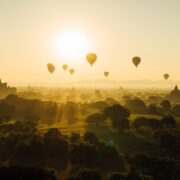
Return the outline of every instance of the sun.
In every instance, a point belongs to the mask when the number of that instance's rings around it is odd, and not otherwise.
[[[84,55],[85,52],[87,47],[87,41],[83,33],[82,33],[75,31],[68,31],[61,34],[58,40],[58,50],[60,53],[60,55],[68,59],[73,59],[78,58]]]

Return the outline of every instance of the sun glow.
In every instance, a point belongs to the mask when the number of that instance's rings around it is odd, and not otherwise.
[[[87,47],[87,41],[83,34],[80,33],[75,31],[69,31],[64,33],[63,33],[58,40],[58,50],[62,56],[68,59],[73,59],[78,58],[84,55],[85,52]]]

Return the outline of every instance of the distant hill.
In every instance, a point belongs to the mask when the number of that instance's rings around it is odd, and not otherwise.
[[[167,81],[163,80],[155,81],[143,79],[144,80],[128,80],[124,81],[106,80],[100,79],[98,80],[93,80],[95,81],[90,80],[86,80],[80,81],[75,82],[75,85],[78,86],[88,86],[95,87],[93,86],[102,87],[120,87],[137,88],[166,88],[170,89],[174,88],[175,84],[180,85],[180,81]]]
[[[156,81],[144,79],[140,80],[128,80],[120,81],[105,79],[100,79],[96,80],[87,80],[77,81],[66,83],[60,83],[54,84],[44,83],[38,82],[40,83],[9,83],[14,86],[21,87],[27,86],[29,85],[35,87],[70,87],[75,86],[75,87],[94,88],[117,88],[121,87],[126,88],[142,88],[159,89],[157,88],[163,89],[161,88],[168,89],[174,89],[175,85],[178,85],[180,88],[180,81],[172,81],[166,80],[168,81],[162,80],[160,80]]]

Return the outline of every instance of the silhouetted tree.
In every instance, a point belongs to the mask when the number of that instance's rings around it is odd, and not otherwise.
[[[33,140],[35,141],[32,141],[28,144],[23,143],[19,145],[15,151],[14,152],[11,158],[10,163],[12,166],[29,167],[27,166],[38,167],[43,167],[45,165],[44,154],[43,147],[43,143],[39,141]]]
[[[167,133],[165,133],[159,136],[159,140],[161,147],[165,149],[169,152],[172,153],[175,145],[177,141],[176,137],[174,135]]]
[[[100,173],[96,171],[92,170],[85,170],[81,172],[80,176],[82,180],[101,180],[102,178]]]
[[[41,180],[57,180],[56,175],[55,177],[55,172],[53,170],[41,169],[36,168],[32,167],[1,167],[0,170],[0,174],[1,180],[30,180],[34,179]]]
[[[0,115],[0,124],[3,123],[3,119]]]
[[[171,116],[165,116],[167,117],[163,117],[161,121],[162,124],[168,128],[175,128],[176,127],[176,123],[175,119]]]
[[[83,138],[85,141],[91,143],[89,144],[94,144],[94,145],[98,144],[99,141],[97,137],[94,133],[90,132],[86,132],[83,137]]]
[[[13,117],[14,116],[16,112],[16,108],[15,105],[6,103],[7,102],[1,102],[0,105],[0,115],[3,116],[8,116]]]
[[[149,102],[152,103],[157,103],[159,101],[159,97],[155,96],[149,96],[148,99]]]
[[[87,94],[83,93],[83,95],[82,93],[80,97],[81,101],[87,102],[90,98],[91,97]]]
[[[147,175],[152,177],[155,179],[175,179],[173,178],[177,175],[176,174],[175,170],[177,166],[177,162],[176,162],[172,160],[164,159],[155,157],[151,157],[141,154],[136,154],[130,161],[130,163],[133,168],[135,172],[138,172],[143,175]]]
[[[103,111],[107,106],[108,108],[108,104],[106,102],[102,101],[99,101],[92,103],[91,106],[92,109],[96,109],[100,111]]]
[[[161,102],[161,105],[165,114],[168,114],[170,112],[171,108],[171,103],[167,100],[165,100]]]
[[[134,123],[132,123],[134,127],[138,130],[139,130],[144,127],[148,127],[154,130],[154,129],[158,129],[162,128],[161,122],[158,120],[154,118],[137,117],[133,122]]]
[[[78,111],[78,107],[76,103],[70,101],[66,103],[65,108],[65,114],[69,124],[73,124],[77,122],[78,120],[77,115]]]
[[[11,120],[11,116],[5,115],[7,116],[4,116],[5,121],[8,122]]]
[[[84,169],[80,170],[80,172],[76,172],[76,175],[72,174],[71,176],[70,174],[70,177],[66,179],[68,180],[102,180],[102,178],[101,173],[96,170],[88,169]]]
[[[12,104],[15,104],[18,100],[18,96],[14,94],[9,94],[5,99],[4,98],[5,102]]]
[[[98,125],[104,123],[105,119],[106,119],[104,114],[96,113],[94,114],[93,114],[87,117],[86,122],[89,124],[93,124]]]
[[[102,93],[101,95],[100,89],[99,91],[98,89],[94,91],[95,98],[97,99],[101,99],[102,97]]]
[[[51,129],[44,135],[44,152],[45,156],[44,158],[45,162],[45,166],[47,167],[51,167],[56,169],[60,171],[63,170],[65,170],[67,168],[69,153],[69,148],[68,143],[58,130],[55,128]]]
[[[127,100],[125,104],[125,108],[126,106],[131,112],[136,113],[143,113],[141,114],[147,113],[147,109],[145,104],[143,100],[142,102],[142,100],[138,98],[134,98],[134,99]]]
[[[93,146],[95,145],[89,145],[81,143],[79,144],[77,144],[73,146],[70,152],[70,159],[73,166],[78,166],[86,168],[93,168],[93,169],[97,167],[98,163],[97,165],[98,159],[98,153],[95,147]]]
[[[172,112],[174,116],[176,116],[180,117],[180,105],[178,104],[174,105],[172,108]]]
[[[79,142],[80,140],[80,134],[74,133],[72,133],[70,139],[71,142],[76,143],[74,142]]]
[[[119,173],[113,173],[112,175],[111,173],[109,180],[125,180],[127,178],[125,176]]]
[[[114,105],[110,107],[105,108],[104,111],[105,116],[111,119],[113,128],[121,130],[128,129],[129,127],[129,122],[128,118],[130,115],[130,114],[129,110],[118,104],[117,104],[115,105]]]
[[[117,104],[119,104],[117,101],[112,98],[108,97],[108,99],[107,97],[105,102],[111,106]]]
[[[159,110],[157,106],[154,104],[150,104],[148,108],[148,112],[151,114],[159,115],[157,114],[159,114]]]
[[[126,180],[142,180],[142,178],[141,178],[139,173],[134,169],[136,168],[131,168],[131,169],[127,177],[126,176]]]
[[[50,142],[56,140],[57,139],[58,141],[59,137],[60,139],[62,135],[61,135],[60,131],[56,128],[53,128],[49,129],[50,130],[46,133],[44,135],[45,140]]]

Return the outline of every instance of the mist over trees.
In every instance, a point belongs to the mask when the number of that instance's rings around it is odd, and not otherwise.
[[[48,93],[48,90],[39,90],[39,99],[30,98],[25,97],[23,93],[15,94],[11,94],[0,100],[0,176],[5,179],[7,178],[20,179],[65,179],[69,180],[76,179],[98,179],[112,180],[121,179],[125,180],[164,179],[176,179],[180,176],[179,171],[180,146],[179,121],[179,103],[168,100],[165,93],[159,94],[149,91],[140,92],[135,90],[109,89],[108,90],[102,89],[75,89],[55,89]],[[51,100],[53,93],[57,101]]]

